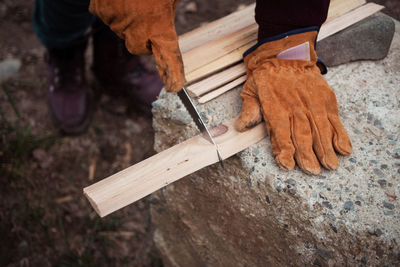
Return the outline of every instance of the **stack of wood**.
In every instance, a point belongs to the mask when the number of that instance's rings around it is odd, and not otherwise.
[[[245,67],[242,61],[242,53],[257,42],[257,26],[254,20],[254,4],[244,9],[181,36],[179,41],[183,56],[186,78],[189,84],[188,90],[192,97],[198,98],[198,103],[204,103],[243,83],[245,79]],[[196,171],[219,161],[214,146],[200,136],[196,136],[157,154],[139,163],[94,184],[84,188],[84,193],[98,214],[102,217],[130,204],[177,180]],[[318,41],[344,29],[361,20],[381,10],[382,6],[371,3],[366,4],[364,0],[332,0],[327,20],[320,30]],[[231,120],[219,127],[224,129],[214,140],[218,145],[221,155],[225,159],[241,151],[266,137],[267,133],[262,123],[243,133],[236,132],[233,126],[235,120]]]

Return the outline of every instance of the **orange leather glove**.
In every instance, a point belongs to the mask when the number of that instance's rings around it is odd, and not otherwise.
[[[278,165],[283,169],[290,170],[294,168],[296,160],[299,167],[308,174],[317,174],[321,172],[320,163],[329,170],[337,169],[338,161],[335,151],[346,156],[352,152],[350,139],[339,118],[336,96],[323,77],[317,63],[317,56],[314,48],[318,29],[313,27],[284,34],[258,44],[245,53],[244,61],[247,68],[247,80],[240,95],[243,101],[241,114],[236,123],[237,130],[243,131],[261,121],[263,115],[271,142],[272,152]]]
[[[182,59],[178,43],[178,38],[175,30],[174,21],[174,16],[177,0],[146,0],[142,1],[136,0],[90,0],[89,11],[100,18],[106,24],[121,38],[125,40],[126,48],[133,54],[149,54],[153,53],[157,66],[160,75],[167,91],[172,92],[176,92],[181,89],[185,81]]]

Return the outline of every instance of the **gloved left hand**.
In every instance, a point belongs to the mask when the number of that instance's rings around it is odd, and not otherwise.
[[[90,0],[89,11],[100,18],[106,24],[121,38],[125,40],[126,48],[133,54],[149,54],[153,53],[157,66],[160,75],[167,91],[172,92],[176,92],[181,89],[185,81],[182,58],[179,47],[178,40],[174,24],[174,17],[177,0],[149,0],[141,1],[119,0]]]
[[[344,155],[349,155],[352,151],[350,139],[339,118],[336,96],[323,77],[317,64],[317,58],[314,46],[317,35],[317,28],[294,31],[270,38],[261,42],[246,52],[244,60],[247,68],[247,80],[240,95],[243,101],[241,114],[236,123],[237,130],[243,131],[259,122],[263,116],[271,141],[271,148],[276,161],[281,168],[288,170],[294,169],[295,163],[305,172],[309,174],[317,174],[321,172],[320,163],[329,170],[337,169],[338,159],[334,151]]]

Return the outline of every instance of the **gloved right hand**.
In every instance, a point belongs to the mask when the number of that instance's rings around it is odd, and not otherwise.
[[[170,92],[178,92],[183,86],[185,81],[182,58],[179,47],[178,40],[174,24],[174,17],[177,0],[146,0],[142,1],[134,0],[90,0],[89,11],[100,18],[106,24],[121,38],[125,40],[126,47],[131,54],[149,54],[153,53],[159,73],[163,81],[166,90]]]

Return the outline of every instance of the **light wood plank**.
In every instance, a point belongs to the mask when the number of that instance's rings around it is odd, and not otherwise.
[[[103,217],[140,199],[163,187],[180,179],[185,176],[205,167],[218,162],[218,157],[214,146],[202,137],[198,135],[153,156],[109,177],[83,189],[84,194],[87,198],[99,216]],[[226,159],[266,137],[267,133],[262,123],[247,131],[240,133],[234,129],[235,118],[223,124],[229,129],[225,133],[215,138],[215,141],[218,145],[222,158]]]
[[[246,76],[244,75],[235,80],[232,81],[225,85],[221,87],[216,90],[214,90],[207,94],[199,98],[198,101],[201,104],[203,104],[215,98],[232,89],[238,86],[246,81]]]
[[[328,21],[339,16],[344,14],[352,10],[365,4],[367,0],[350,0],[352,1],[346,0],[331,0],[330,5],[328,11],[327,21]]]
[[[196,96],[197,97],[201,95],[217,88],[225,84],[230,81],[235,79],[241,76],[246,70],[244,64],[238,64],[225,70],[218,73],[218,75],[214,75],[207,78],[187,87],[188,92],[192,97]]]
[[[211,74],[221,70],[228,66],[236,63],[242,61],[244,52],[251,47],[256,44],[256,41],[253,41],[244,46],[238,48],[229,53],[224,55],[217,59],[189,73],[185,74],[188,83],[194,82]]]
[[[183,54],[184,69],[186,73],[190,72],[215,60],[239,47],[243,46],[253,41],[257,38],[258,24],[253,24],[232,33],[225,35],[221,38],[207,43],[199,47],[193,49]]]
[[[182,53],[184,53],[195,48],[213,40],[215,40],[225,35],[246,27],[250,25],[255,23],[254,14],[255,4],[251,4],[243,9],[235,12],[229,15],[209,23],[194,30],[179,36],[179,45]]]
[[[370,16],[383,9],[385,7],[374,3],[369,3],[362,6],[339,17],[331,20],[323,25],[320,30],[318,37],[318,41],[320,41],[327,37],[336,33],[362,20]]]

